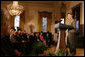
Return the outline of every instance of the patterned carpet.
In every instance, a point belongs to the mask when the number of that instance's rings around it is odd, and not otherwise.
[[[74,56],[84,56],[84,48],[77,48],[76,51],[76,55]]]
[[[46,51],[45,50],[43,54],[38,54],[38,56],[48,56],[48,51],[52,53],[56,52],[55,51],[55,47],[50,47],[52,48],[48,48]],[[84,56],[84,48],[76,48],[76,54],[73,56]],[[37,55],[30,54],[30,56],[35,56]]]
[[[73,56],[84,56],[84,48],[77,48],[76,50],[76,54]],[[43,54],[39,54],[38,56],[42,56],[44,53],[44,56],[47,56],[48,52],[48,51],[52,53],[56,52],[55,51],[55,47],[51,47],[53,48],[48,48],[48,50],[46,52],[45,50]]]

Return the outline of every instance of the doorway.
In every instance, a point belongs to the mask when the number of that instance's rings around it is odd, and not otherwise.
[[[72,9],[73,17],[73,19],[76,19],[76,32],[79,32],[80,30],[80,4],[76,6]]]

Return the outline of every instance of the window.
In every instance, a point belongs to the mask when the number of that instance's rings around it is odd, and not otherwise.
[[[47,17],[43,17],[43,30],[41,31],[46,32],[47,26]]]
[[[61,18],[62,22],[61,20],[61,24],[64,24],[64,18]]]
[[[79,31],[79,20],[76,20],[76,31]]]
[[[15,16],[14,25],[14,26],[17,31],[17,27],[19,27],[20,20],[20,16]]]

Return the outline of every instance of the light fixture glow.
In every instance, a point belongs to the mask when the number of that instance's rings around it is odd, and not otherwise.
[[[7,5],[7,7],[9,14],[13,16],[14,15],[20,15],[23,11],[23,9],[24,11],[23,6],[19,5],[18,2],[19,1],[13,1],[13,4],[11,4]]]

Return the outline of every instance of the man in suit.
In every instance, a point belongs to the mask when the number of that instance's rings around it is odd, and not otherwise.
[[[76,23],[74,18],[73,20],[72,13],[68,13],[67,15],[66,24],[67,25],[74,27],[74,29],[69,31],[68,32],[68,28],[66,31],[67,39],[66,38],[68,45],[69,43],[70,52],[74,54],[75,54],[75,42],[74,44],[75,40],[75,31]]]

